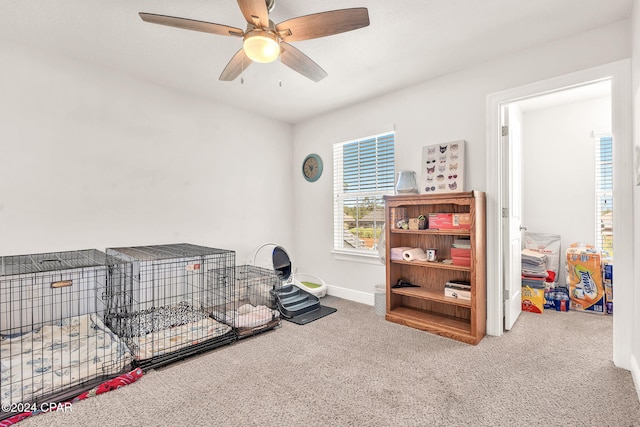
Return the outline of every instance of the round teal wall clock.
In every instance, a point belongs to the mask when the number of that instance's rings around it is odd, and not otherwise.
[[[322,173],[323,169],[323,165],[322,160],[320,156],[316,154],[308,154],[305,158],[302,164],[302,172],[305,179],[310,182],[314,182],[318,180]]]

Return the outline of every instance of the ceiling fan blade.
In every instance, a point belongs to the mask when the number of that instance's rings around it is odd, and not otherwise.
[[[248,23],[260,28],[269,27],[269,18],[266,0],[238,0],[238,4],[244,17]]]
[[[227,81],[231,81],[238,77],[253,61],[245,55],[244,49],[241,48],[232,58],[227,65],[221,74],[218,80]]]
[[[306,77],[316,82],[321,80],[328,75],[320,66],[299,50],[286,42],[281,42],[282,51],[280,56],[283,64]]]
[[[293,18],[282,22],[276,25],[276,30],[282,39],[288,42],[305,40],[328,36],[354,30],[368,26],[370,22],[367,8],[362,7],[329,11]]]
[[[244,31],[238,28],[228,26],[219,24],[189,19],[155,14],[140,12],[139,14],[142,19],[146,22],[157,24],[170,26],[183,29],[205,32],[218,35],[243,37]]]

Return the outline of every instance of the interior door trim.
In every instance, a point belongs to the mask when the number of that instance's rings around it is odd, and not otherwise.
[[[616,140],[614,152],[614,184],[616,188],[614,195],[614,228],[623,229],[633,223],[633,153],[631,103],[631,61],[627,59],[486,95],[486,136],[487,254],[497,254],[487,259],[487,334],[497,336],[503,335],[503,291],[504,275],[502,251],[503,234],[501,224],[503,192],[502,184],[504,159],[501,154],[500,108],[506,104],[527,98],[605,80],[612,80],[612,130]],[[631,287],[634,282],[633,262],[634,258],[633,233],[621,233],[614,243],[614,252],[616,256],[616,283],[622,284],[616,291],[616,309],[613,316],[613,361],[616,366],[627,369],[631,368],[631,351],[633,315],[633,291]]]

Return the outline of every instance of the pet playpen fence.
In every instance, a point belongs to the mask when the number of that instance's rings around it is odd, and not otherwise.
[[[131,276],[131,264],[92,249],[74,251],[0,257],[0,400],[3,409],[0,419],[6,418],[17,412],[38,408],[43,404],[65,401],[129,369],[132,361],[132,356],[124,342],[103,323],[108,288],[127,286],[124,282]]]
[[[134,364],[144,369],[164,365],[185,357],[235,341],[235,332],[217,314],[225,311],[232,303],[231,299],[234,294],[235,280],[233,276],[235,263],[235,252],[183,243],[166,245],[108,248],[106,253],[132,263],[132,280],[122,282],[124,287],[115,286],[108,290],[110,297],[107,301],[105,323],[126,342],[134,357]]]

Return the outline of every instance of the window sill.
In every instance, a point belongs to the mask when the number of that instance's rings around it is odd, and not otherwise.
[[[371,253],[372,254],[355,252],[349,251],[333,250],[329,252],[332,253],[335,260],[341,261],[356,262],[377,265],[382,266],[385,265],[381,263],[380,258],[377,252]]]

